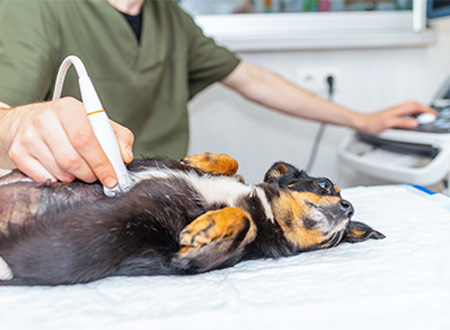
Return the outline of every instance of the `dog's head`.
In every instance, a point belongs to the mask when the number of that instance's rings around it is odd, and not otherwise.
[[[370,238],[379,239],[386,237],[361,222],[351,221],[354,211],[352,204],[341,197],[339,188],[326,178],[318,178],[310,177],[305,171],[300,171],[293,166],[279,161],[273,165],[265,175],[264,181],[276,186],[280,193],[272,200],[271,204],[275,219],[282,229],[287,240],[300,251],[316,250],[335,246],[344,241],[353,243],[364,241]]]

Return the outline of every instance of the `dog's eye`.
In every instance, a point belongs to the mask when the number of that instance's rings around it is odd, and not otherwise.
[[[323,180],[319,182],[320,187],[326,190],[330,190],[332,186],[331,182],[330,182],[327,180]]]

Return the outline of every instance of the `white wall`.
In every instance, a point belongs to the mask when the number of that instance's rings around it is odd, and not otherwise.
[[[450,73],[450,18],[433,23],[437,36],[437,42],[429,47],[406,48],[372,49],[323,50],[243,53],[238,54],[244,59],[275,71],[291,81],[299,83],[299,73],[317,68],[330,68],[337,69],[335,102],[360,112],[370,112],[385,108],[407,100],[416,100],[428,104],[440,85]],[[265,172],[272,163],[279,160],[287,161],[301,168],[306,167],[312,144],[318,128],[318,124],[280,114],[251,103],[220,85],[216,84],[197,96],[190,104],[191,120],[191,137],[189,153],[195,154],[207,151],[220,153],[225,152],[236,158],[240,163],[239,173],[252,183],[260,182]],[[337,156],[337,148],[342,139],[351,132],[347,128],[327,126],[312,173],[318,176],[327,176],[343,187],[365,184],[375,184],[384,182],[351,171],[339,162]]]

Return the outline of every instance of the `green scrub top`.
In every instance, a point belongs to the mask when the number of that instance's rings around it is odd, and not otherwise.
[[[217,46],[212,39],[205,37],[189,15],[182,11],[173,0],[146,1],[143,6],[143,18],[140,44],[131,27],[122,14],[104,0],[0,0],[0,101],[13,106],[51,99],[57,71],[62,60],[69,55],[77,55],[84,63],[109,117],[131,129],[135,135],[134,153],[136,157],[167,156],[179,159],[186,154],[189,130],[187,104],[192,97],[211,84],[226,77],[239,64],[239,59],[225,48]],[[63,96],[73,96],[80,99],[76,72],[73,67],[68,72],[64,85]]]

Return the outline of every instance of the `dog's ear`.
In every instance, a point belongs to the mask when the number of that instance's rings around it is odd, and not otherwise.
[[[286,176],[289,175],[295,174],[297,176],[303,176],[303,175],[307,176],[305,172],[301,171],[300,171],[295,167],[294,166],[287,163],[281,162],[277,162],[267,171],[264,178],[264,182],[280,181],[281,178]]]
[[[367,225],[363,223],[355,221],[351,221],[346,230],[342,242],[356,243],[364,241],[368,239],[381,239],[385,238],[385,235],[373,229]]]

